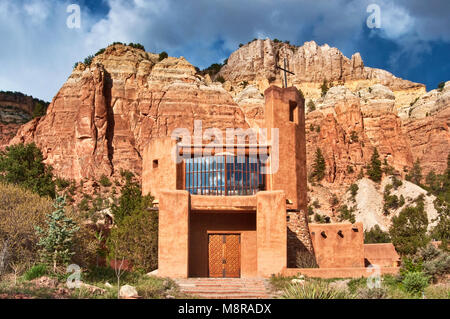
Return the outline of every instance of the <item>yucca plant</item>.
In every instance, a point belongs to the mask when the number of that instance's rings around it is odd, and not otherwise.
[[[337,290],[329,286],[328,282],[318,281],[308,281],[302,284],[294,283],[289,284],[283,291],[281,298],[284,299],[342,299],[349,298],[345,292]]]

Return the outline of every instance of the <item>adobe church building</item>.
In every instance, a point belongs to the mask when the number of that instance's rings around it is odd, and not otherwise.
[[[290,275],[298,272],[326,277],[344,275],[351,277],[349,269],[357,270],[355,274],[364,276],[368,264],[381,264],[385,272],[391,271],[399,258],[391,244],[364,245],[362,223],[316,224],[307,225],[307,179],[304,99],[295,87],[285,88],[271,86],[264,92],[265,100],[264,124],[267,129],[267,140],[255,142],[249,137],[245,143],[227,139],[225,143],[213,145],[195,142],[188,144],[169,137],[153,139],[144,150],[142,183],[144,195],[151,192],[159,206],[159,228],[158,275],[176,278],[199,277],[264,277],[280,273]],[[304,269],[295,269],[298,254],[314,256],[320,268]]]

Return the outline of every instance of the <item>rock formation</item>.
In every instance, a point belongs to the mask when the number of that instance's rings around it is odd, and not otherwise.
[[[29,121],[32,117],[33,112],[36,107],[37,103],[41,103],[42,107],[46,107],[48,103],[23,94],[19,92],[9,92],[0,91],[0,149],[7,145],[11,139],[15,136],[20,126]]]
[[[158,55],[120,44],[112,45],[95,57],[90,65],[78,64],[67,81],[53,99],[45,116],[24,124],[10,144],[35,141],[43,152],[46,163],[51,164],[56,174],[65,178],[92,182],[102,175],[115,176],[124,168],[141,176],[141,153],[147,141],[153,137],[170,135],[173,129],[183,127],[193,132],[194,119],[202,119],[203,128],[260,127],[264,118],[264,103],[263,90],[271,84],[281,85],[280,71],[274,68],[285,55],[288,61],[288,68],[295,72],[296,76],[289,76],[289,82],[302,90],[308,103],[312,101],[317,109],[307,113],[306,120],[308,166],[311,167],[316,147],[322,148],[327,168],[325,184],[336,194],[343,194],[369,160],[375,146],[381,155],[401,176],[419,158],[425,174],[432,169],[439,173],[445,168],[447,155],[450,146],[449,119],[449,81],[441,91],[434,90],[425,94],[424,85],[397,78],[386,71],[365,67],[359,53],[355,54],[349,59],[338,50],[327,45],[319,46],[313,42],[307,42],[300,48],[284,43],[275,43],[269,40],[256,40],[231,53],[227,63],[215,77],[203,76],[183,58],[168,57],[160,62]],[[334,84],[323,97],[320,86],[325,79]],[[220,74],[227,81],[223,84],[213,80]]]
[[[22,142],[26,143],[34,141],[43,152],[46,163],[51,164],[56,174],[67,179],[92,181],[97,180],[104,174],[108,176],[115,176],[122,170],[129,170],[141,176],[141,151],[151,137],[170,135],[175,128],[186,128],[192,132],[195,118],[203,120],[203,129],[214,127],[222,129],[228,127],[248,127],[244,114],[218,82],[207,85],[202,77],[198,76],[194,67],[183,58],[169,58],[159,61],[157,55],[119,44],[108,47],[104,53],[95,57],[90,66],[79,63],[67,81],[53,99],[45,116],[25,124],[19,131],[10,144]]]

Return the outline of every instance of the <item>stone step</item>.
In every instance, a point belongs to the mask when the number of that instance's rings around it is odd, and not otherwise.
[[[191,278],[187,279],[178,279],[176,281],[182,292],[204,299],[264,299],[271,298],[272,294],[267,288],[264,279],[260,278],[251,279],[231,278]]]

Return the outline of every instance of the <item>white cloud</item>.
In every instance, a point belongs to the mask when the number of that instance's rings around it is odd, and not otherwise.
[[[399,44],[399,50],[391,57],[393,61],[412,51],[419,55],[421,50],[426,49],[429,41],[450,41],[450,23],[445,10],[450,2],[431,0],[427,2],[420,0],[400,0],[393,4],[385,0],[344,0],[326,1],[289,0],[279,1],[257,0],[248,1],[236,0],[204,0],[188,1],[166,0],[102,0],[110,6],[107,14],[100,17],[80,2],[82,18],[81,29],[70,29],[66,27],[67,5],[78,2],[73,0],[56,1],[46,0],[0,0],[0,36],[2,43],[0,54],[0,90],[16,90],[42,98],[51,99],[64,82],[71,71],[74,63],[114,41],[143,43],[148,51],[159,52],[164,50],[173,55],[183,55],[193,64],[202,67],[214,62],[222,61],[227,51],[235,50],[240,42],[245,43],[256,37],[266,37],[277,38],[299,44],[311,40],[336,46],[348,55],[358,50],[355,43],[361,43],[367,15],[366,6],[374,1],[381,6],[382,29],[378,34]]]

